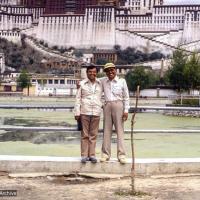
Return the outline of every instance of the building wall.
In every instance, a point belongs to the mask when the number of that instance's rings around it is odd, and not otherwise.
[[[32,23],[32,15],[30,14],[17,14],[1,12],[0,15],[0,30],[6,30],[19,29],[25,29],[31,27]]]
[[[147,37],[159,32],[161,36],[154,37],[155,40],[169,44],[177,45],[190,42],[199,39],[200,35],[199,26],[200,21],[199,16],[200,5],[192,6],[193,5],[173,6],[161,6],[161,1],[156,1],[153,3],[159,6],[152,6],[152,13],[141,14],[139,15],[121,14],[121,11],[115,10],[114,7],[97,6],[87,7],[85,15],[53,15],[49,16],[47,15],[40,18],[37,34],[37,38],[45,41],[51,46],[56,45],[60,47],[67,47],[86,48],[95,47],[103,49],[112,49],[114,45],[118,44],[125,48],[131,45],[138,48],[145,48],[147,41],[146,39],[138,37],[133,33],[146,33]],[[159,46],[159,50],[169,53],[169,49],[161,44],[156,44],[152,41],[148,41],[149,50],[150,52],[155,51]],[[144,3],[150,5],[153,1],[147,1]],[[192,19],[192,15],[196,16],[195,21]],[[135,42],[135,38],[139,39]]]
[[[55,15],[49,16],[47,15],[40,18],[37,34],[37,38],[45,41],[51,46],[56,45],[60,47],[63,46],[67,47],[88,48],[92,46],[96,46],[104,49],[112,48],[115,41],[115,21],[114,14],[115,10],[111,7],[97,7],[95,8],[88,8],[85,15]]]
[[[21,0],[20,3],[21,5],[29,7],[38,7],[36,6],[41,7],[45,7],[46,3],[46,0]]]
[[[76,12],[74,13],[79,14],[84,14],[87,6],[96,5],[97,5],[98,1],[99,0],[76,0]]]
[[[0,0],[0,5],[20,5],[20,0]]]
[[[46,0],[46,8],[45,13],[48,14],[64,14],[65,12],[65,0],[55,0],[57,1],[53,0]]]
[[[21,44],[21,36],[20,32],[16,31],[7,31],[1,30],[0,33],[0,38],[4,38],[7,39],[7,40],[12,42],[15,43]]]
[[[63,0],[56,1],[52,0],[46,0],[46,15],[42,15],[44,11],[42,7],[5,6],[1,6],[1,9],[6,12],[0,12],[0,30],[12,30],[13,28],[24,29],[30,28],[33,22],[37,22],[39,18],[39,23],[36,29],[36,37],[40,40],[42,40],[50,46],[66,47],[85,48],[96,47],[102,49],[112,49],[114,45],[121,45],[122,49],[131,45],[136,48],[141,49],[148,47],[149,52],[157,50],[164,51],[169,54],[170,49],[161,43],[171,44],[175,46],[189,43],[200,40],[200,5],[162,5],[162,0],[127,0],[124,5],[128,8],[134,7],[135,11],[138,9],[139,13],[131,14],[128,10],[118,9],[111,6],[87,6],[100,2],[95,0],[77,0],[76,4],[76,8],[81,12],[87,7],[84,14],[78,14],[74,15],[66,14],[67,5],[74,5],[74,1],[70,0],[67,1]],[[45,1],[38,1],[34,3],[34,5],[44,3]],[[150,40],[138,35],[142,35],[150,38]],[[161,44],[151,41],[152,38]],[[30,1],[25,2],[26,3],[30,3]],[[122,2],[120,1],[120,6]]]
[[[4,73],[5,69],[5,57],[3,53],[0,53],[0,73]]]
[[[15,15],[13,14],[21,15],[22,18],[25,15],[29,15],[33,18],[33,22],[38,22],[40,16],[43,15],[45,8],[43,7],[37,7],[39,6],[34,7],[33,5],[30,7],[15,6],[5,5],[6,6],[1,6],[1,9],[5,11],[7,13],[11,14]]]

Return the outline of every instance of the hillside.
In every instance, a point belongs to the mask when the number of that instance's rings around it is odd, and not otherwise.
[[[43,58],[41,54],[37,52],[33,49],[27,45],[22,41],[21,45],[19,44],[15,44],[6,40],[7,39],[0,38],[0,52],[5,54],[5,62],[6,66],[14,68],[16,71],[20,71],[22,68],[26,68],[29,72],[36,72],[40,73],[45,71],[41,67],[41,61]]]

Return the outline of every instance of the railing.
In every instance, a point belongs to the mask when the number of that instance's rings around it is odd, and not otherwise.
[[[56,105],[47,105],[49,106],[43,105],[21,105],[23,104],[18,105],[14,105],[4,104],[5,105],[0,105],[0,109],[48,109],[57,110],[59,109],[72,111],[74,107],[74,106]],[[156,111],[163,110],[171,110],[188,111],[200,111],[200,107],[183,107],[169,106],[171,107],[163,106],[138,106],[137,111],[141,111],[156,110]],[[135,109],[134,107],[130,107],[129,112],[130,113],[131,113],[136,110]]]
[[[10,131],[8,130],[13,130],[42,131],[55,131],[76,132],[79,130],[75,127],[33,127],[13,126],[2,126],[1,125],[0,130],[5,130]],[[0,105],[0,109],[51,109],[55,110],[60,109],[65,110],[72,111],[74,107],[73,106],[53,105],[43,106],[45,105]],[[200,112],[200,107],[178,107],[172,106],[174,107],[156,106],[138,106],[137,111],[138,112],[140,112],[152,110],[157,110],[155,111],[164,110],[183,111],[195,111]],[[188,130],[184,129],[168,130],[156,130],[158,129],[153,130],[149,130],[145,129],[145,130],[140,129],[136,129],[135,131],[134,129],[134,133],[200,133],[200,129],[198,130]],[[129,113],[133,113],[135,110],[134,106],[129,109]],[[126,133],[130,133],[132,131],[130,130],[125,130]],[[103,129],[100,129],[99,132],[103,132]]]
[[[180,100],[180,105],[183,105],[183,100],[187,100],[185,99],[190,100],[197,99],[199,103],[198,104],[200,107],[200,95],[171,95],[167,98],[174,101],[176,100]]]
[[[2,126],[1,125],[0,130],[8,130],[6,131],[19,130],[36,131],[57,131],[62,132],[60,131],[69,132],[77,132],[78,130],[77,128],[73,127],[32,127],[14,126]],[[184,129],[172,130],[162,130],[154,129],[156,130],[140,129],[136,129],[135,128],[134,133],[200,133],[200,129],[198,130],[188,130]],[[132,131],[127,129],[126,131],[125,129],[125,133],[129,133]],[[103,129],[99,129],[99,132],[102,133],[103,131]]]

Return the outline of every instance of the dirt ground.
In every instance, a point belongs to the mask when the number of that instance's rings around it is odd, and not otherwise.
[[[7,176],[0,176],[0,190],[17,190],[17,197],[0,197],[0,200],[69,200],[133,200],[131,199],[138,200],[200,200],[200,174],[195,175],[180,175],[162,176],[140,177],[136,177],[135,182],[136,190],[148,194],[141,196],[128,196],[116,194],[116,192],[121,193],[121,191],[130,191],[131,187],[130,185],[131,181],[130,177],[122,178],[108,179],[110,180],[100,179],[89,179],[89,181],[80,181],[83,179],[81,177],[77,177],[77,181],[73,178],[68,177],[66,182],[66,177],[60,177],[59,179],[54,177],[25,178],[11,178]]]

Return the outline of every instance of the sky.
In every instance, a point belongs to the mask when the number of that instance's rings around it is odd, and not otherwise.
[[[200,6],[200,0],[164,0],[164,5],[192,5],[199,4]]]

